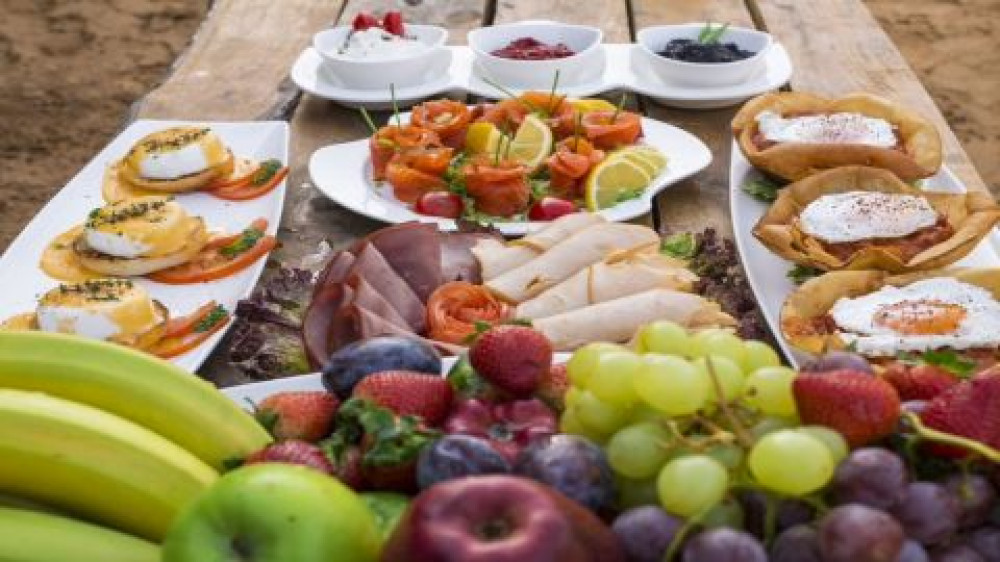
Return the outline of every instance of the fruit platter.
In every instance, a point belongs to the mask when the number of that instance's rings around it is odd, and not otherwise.
[[[784,51],[768,33],[709,22],[644,28],[633,46],[604,45],[601,29],[548,21],[474,29],[465,48],[449,48],[446,28],[412,23],[393,11],[355,14],[349,24],[322,30],[291,72],[295,81],[305,56],[347,95],[329,96],[362,110],[333,109],[368,126],[369,134],[300,156],[290,192],[287,123],[137,121],[109,144],[46,206],[0,259],[6,292],[0,302],[0,534],[0,562],[210,562],[1000,562],[1000,205],[944,167],[942,135],[920,112],[868,92],[829,98],[803,91],[755,91]],[[706,143],[678,126],[642,116],[643,102],[591,96],[612,88],[665,90],[608,79],[623,68],[703,93],[687,99],[711,105],[745,100],[726,128],[724,146],[732,145],[728,191],[732,233],[695,221],[693,230],[635,219],[673,200],[666,188],[704,171],[714,157]],[[350,236],[301,255],[310,233],[288,225],[316,217],[330,199]],[[195,373],[212,350],[241,384],[210,383]],[[481,100],[435,96],[454,89],[453,71],[464,65],[465,92],[491,89]],[[364,107],[387,103],[392,112],[370,114]],[[379,221],[354,229],[355,213]],[[713,189],[695,179],[677,190]]]

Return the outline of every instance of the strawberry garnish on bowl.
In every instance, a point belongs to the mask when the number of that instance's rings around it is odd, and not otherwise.
[[[794,379],[793,390],[800,418],[803,424],[825,425],[841,433],[852,448],[864,446],[887,436],[895,430],[900,412],[900,396],[888,382],[868,373],[846,369],[818,373],[802,373]]]
[[[926,426],[939,431],[975,440],[995,449],[1000,449],[1000,368],[993,368],[977,375],[970,380],[961,382],[934,398],[921,413],[921,420]],[[931,450],[943,456],[958,458],[966,456],[966,452],[958,448],[939,445],[934,445]]]
[[[373,27],[380,27],[380,22],[376,17],[370,13],[366,12],[359,12],[355,17],[352,23],[352,27],[353,31],[363,31]]]
[[[527,397],[537,390],[543,378],[548,377],[553,357],[553,349],[551,344],[543,334],[526,326],[512,325],[500,325],[490,329],[478,337],[470,348],[469,359],[476,372],[493,384],[517,397]]]
[[[269,445],[245,458],[244,464],[252,464],[272,462],[292,464],[306,466],[331,475],[335,472],[334,467],[322,449],[311,443],[295,440],[289,440]]]
[[[331,432],[333,420],[340,402],[333,394],[323,391],[293,391],[277,393],[266,398],[255,409],[255,418],[278,440],[300,440],[308,442],[317,442],[326,436]]]
[[[444,421],[450,410],[453,397],[452,387],[444,377],[411,371],[385,371],[367,376],[354,387],[351,397],[367,400],[377,405],[388,409],[399,416],[419,416],[427,426],[438,426]]]
[[[882,377],[894,387],[903,401],[918,400],[930,400],[958,383],[960,379],[952,372],[942,367],[929,364],[908,365],[900,361],[895,361],[883,372]]]

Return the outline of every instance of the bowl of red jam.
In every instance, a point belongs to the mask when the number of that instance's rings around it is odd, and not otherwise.
[[[637,35],[637,45],[634,52],[645,61],[654,74],[666,83],[697,87],[721,87],[743,83],[765,69],[767,52],[774,41],[769,34],[752,29],[718,24],[690,23],[686,24],[654,26],[642,29]]]
[[[559,71],[559,86],[569,87],[599,79],[603,70],[604,62],[601,44],[603,37],[602,31],[595,27],[549,22],[520,22],[476,29],[468,33],[468,43],[474,54],[474,71],[480,77],[513,89],[547,89],[552,86],[556,72]]]

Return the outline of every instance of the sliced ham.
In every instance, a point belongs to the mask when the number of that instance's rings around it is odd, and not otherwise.
[[[355,261],[348,273],[348,277],[357,275],[363,278],[379,293],[385,298],[406,322],[413,331],[421,334],[426,328],[426,313],[424,304],[402,277],[394,270],[376,247],[370,243],[362,243],[358,249]]]
[[[464,281],[475,284],[481,284],[483,279],[480,265],[472,251],[473,247],[485,240],[489,240],[502,243],[502,240],[493,235],[481,233],[443,233],[441,237],[441,260],[443,283],[455,281]]]
[[[314,288],[314,294],[329,284],[338,283],[343,281],[355,260],[355,256],[348,251],[340,251],[335,254],[328,263],[326,267],[317,276]]]
[[[465,349],[460,346],[435,341],[420,337],[387,321],[371,311],[355,305],[349,305],[341,311],[331,333],[331,342],[339,348],[359,340],[385,335],[414,337],[432,345],[444,354],[454,355],[461,353]]]
[[[353,290],[353,295],[349,302],[345,302],[345,306],[349,304],[358,306],[366,309],[398,327],[411,331],[413,330],[408,323],[385,297],[380,293],[364,278],[356,274],[347,278],[344,283]]]
[[[320,369],[328,361],[331,354],[336,348],[331,344],[330,335],[334,326],[334,318],[346,300],[351,297],[344,292],[352,290],[341,282],[324,286],[315,292],[312,300],[306,310],[303,320],[302,328],[303,342],[308,359],[313,369]]]
[[[401,276],[423,303],[437,287],[443,282],[441,256],[441,236],[435,225],[412,222],[384,228],[371,234],[355,248],[368,243],[375,247],[399,276]]]

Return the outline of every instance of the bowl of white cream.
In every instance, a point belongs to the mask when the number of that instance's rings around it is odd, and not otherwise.
[[[434,63],[450,54],[445,45],[449,34],[445,28],[429,25],[405,24],[403,36],[395,35],[377,27],[356,31],[350,26],[340,26],[319,32],[313,37],[313,47],[322,58],[325,70],[346,88],[365,90],[385,89],[393,85],[398,88],[413,86],[438,78],[434,75],[448,66]]]

